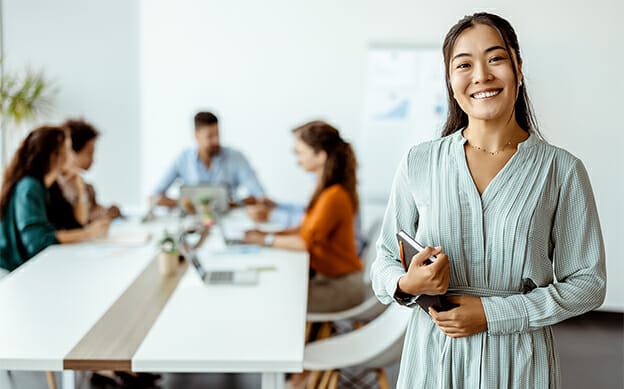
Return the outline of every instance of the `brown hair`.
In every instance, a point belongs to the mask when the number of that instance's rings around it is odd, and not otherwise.
[[[51,168],[51,160],[53,155],[58,156],[61,149],[64,145],[66,135],[64,130],[58,127],[43,126],[34,130],[23,140],[6,169],[4,173],[2,185],[0,192],[0,219],[3,217],[7,209],[15,188],[22,178],[29,176],[42,181]]]
[[[498,32],[503,40],[505,49],[510,56],[515,56],[517,63],[521,63],[519,44],[515,31],[509,22],[499,16],[488,13],[475,13],[460,20],[449,30],[444,41],[443,50],[448,107],[448,114],[445,126],[442,132],[442,137],[452,134],[468,125],[468,117],[454,98],[449,76],[451,55],[456,41],[461,33],[467,29],[479,24],[490,26]],[[514,108],[515,118],[519,126],[528,133],[542,137],[537,125],[526,89],[526,80],[522,80]],[[511,62],[516,84],[518,84],[518,70],[513,59]]]
[[[60,126],[64,129],[68,131],[71,137],[72,141],[72,147],[75,152],[78,152],[84,148],[87,142],[98,137],[99,133],[92,125],[81,119],[68,119]]]
[[[195,115],[194,120],[195,130],[202,126],[218,124],[218,120],[217,118],[213,113],[209,112],[199,112]]]
[[[357,164],[355,155],[350,144],[342,139],[337,129],[322,121],[312,121],[301,126],[293,130],[293,133],[302,141],[308,145],[317,153],[324,150],[327,154],[327,159],[324,167],[322,176],[319,181],[307,207],[307,211],[311,210],[323,191],[332,185],[339,184],[346,190],[350,197],[355,212],[357,212],[359,201],[356,188],[357,184],[356,173]]]

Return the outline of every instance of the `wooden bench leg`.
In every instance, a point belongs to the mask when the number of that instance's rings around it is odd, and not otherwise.
[[[332,375],[335,371],[332,370],[328,371],[311,371],[308,378],[306,385],[306,389],[316,389],[318,384],[318,389],[326,389],[330,382]],[[325,339],[330,337],[332,329],[332,323],[328,322],[325,322],[321,324],[314,340],[320,340]],[[306,323],[306,343],[313,340],[309,338],[312,327],[312,323]]]
[[[325,339],[330,337],[332,328],[332,324],[329,322],[323,322],[320,327],[317,335],[316,340],[320,340]]]
[[[306,343],[306,344],[310,341],[310,337],[313,325],[313,323],[312,322],[308,322],[306,323],[305,334],[305,339],[304,343]]]
[[[306,385],[306,389],[314,389],[316,388],[322,373],[324,373],[321,371],[311,371],[308,379]]]
[[[54,378],[54,373],[51,371],[46,371],[46,375],[49,389],[56,389],[56,386]]]
[[[382,367],[381,369],[377,370],[377,377],[378,385],[380,389],[389,389],[390,387],[386,376],[385,371]]]
[[[338,384],[340,375],[339,371],[334,371],[331,376],[328,387],[328,389],[337,389]]]
[[[317,389],[327,389],[329,382],[331,377],[334,372],[334,370],[326,370],[328,371],[324,371],[323,375]]]

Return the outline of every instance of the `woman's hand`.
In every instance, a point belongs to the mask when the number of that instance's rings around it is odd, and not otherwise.
[[[108,218],[112,220],[123,216],[120,210],[117,206],[113,205],[107,209],[105,213]]]
[[[272,209],[263,204],[258,203],[258,204],[249,205],[245,206],[246,211],[250,218],[255,222],[259,223],[263,223],[268,221],[269,214]]]
[[[446,254],[441,253],[442,247],[427,247],[418,254],[413,257],[407,272],[404,276],[399,279],[398,286],[400,291],[408,294],[415,295],[425,294],[430,295],[438,295],[445,294],[448,288],[450,276],[450,267],[448,257]],[[432,263],[427,265],[425,263],[430,256],[436,256],[437,259]]]
[[[470,336],[487,330],[487,320],[480,297],[463,295],[461,296],[451,296],[447,297],[448,301],[459,306],[448,311],[438,312],[431,306],[429,312],[434,322],[440,329],[444,333],[448,336],[455,338]]]
[[[77,196],[83,195],[86,191],[86,185],[80,173],[80,170],[76,168],[70,168],[65,170],[62,174],[65,181],[75,192]]]
[[[87,231],[89,238],[103,237],[107,235],[110,224],[110,219],[106,218],[101,218],[94,221],[85,227],[86,232]]]
[[[264,243],[264,238],[267,233],[263,232],[259,230],[248,230],[250,231],[246,231],[243,240],[246,243],[252,244],[263,245]]]

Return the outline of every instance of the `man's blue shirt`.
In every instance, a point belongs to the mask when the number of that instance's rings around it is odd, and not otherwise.
[[[177,179],[181,179],[184,185],[214,184],[225,185],[231,197],[237,198],[241,187],[244,193],[241,197],[252,196],[256,197],[264,196],[264,190],[251,166],[242,153],[227,147],[222,147],[217,155],[212,157],[210,169],[199,157],[197,147],[192,147],[181,152],[163,176],[153,191],[154,194],[164,194],[167,190]]]

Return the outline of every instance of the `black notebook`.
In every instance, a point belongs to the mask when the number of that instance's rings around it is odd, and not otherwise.
[[[400,259],[405,271],[407,271],[413,257],[425,248],[402,229],[400,232],[396,234],[398,240],[400,252]],[[444,295],[428,295],[422,294],[415,300],[423,310],[428,313],[429,307],[433,307],[438,312],[450,310],[458,305],[449,302]],[[430,265],[436,258],[432,256],[425,261],[425,265]]]

